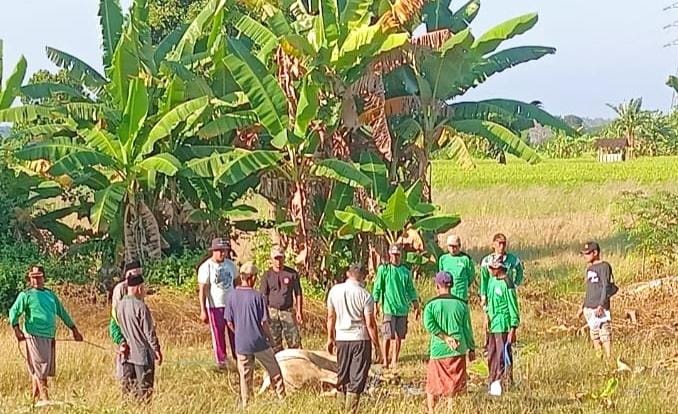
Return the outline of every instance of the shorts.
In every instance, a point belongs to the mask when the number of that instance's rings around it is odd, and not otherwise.
[[[396,336],[401,339],[405,339],[408,331],[408,316],[397,316],[385,314],[383,319],[382,332],[385,339],[396,339]]]
[[[590,328],[590,336],[592,341],[596,343],[611,342],[611,322],[603,322],[599,327],[595,328]],[[595,309],[591,308],[583,308],[585,319],[588,320],[595,315]]]
[[[26,346],[27,360],[29,372],[33,377],[43,380],[49,377],[54,377],[56,368],[55,351],[55,340],[52,338],[46,338],[33,336],[25,334],[26,341],[25,342]]]

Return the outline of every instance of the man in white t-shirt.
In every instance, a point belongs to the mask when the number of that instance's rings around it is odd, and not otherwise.
[[[327,331],[328,338],[327,345],[327,351],[332,354],[336,347],[337,357],[337,379],[338,397],[342,410],[353,413],[357,411],[360,396],[365,388],[372,360],[372,351],[373,347],[378,353],[380,349],[377,326],[374,309],[374,300],[368,291],[362,286],[364,279],[361,264],[352,264],[349,268],[346,281],[336,285],[330,290],[327,301],[328,314]]]
[[[211,257],[201,264],[198,269],[199,296],[201,311],[200,318],[203,323],[209,323],[217,365],[221,369],[225,368],[227,360],[226,353],[226,332],[228,332],[228,343],[235,361],[234,334],[226,325],[224,317],[224,312],[228,297],[234,288],[234,281],[238,274],[237,268],[233,262],[227,258],[230,252],[230,243],[227,239],[217,238],[212,241],[210,249]]]

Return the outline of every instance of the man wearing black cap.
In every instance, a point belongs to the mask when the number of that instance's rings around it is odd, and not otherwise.
[[[143,274],[139,273],[127,278],[127,295],[118,303],[116,311],[117,320],[129,350],[123,365],[123,393],[132,395],[142,402],[149,402],[153,392],[155,364],[161,365],[163,359],[152,316],[149,309],[143,300],[145,293]]]
[[[602,347],[607,358],[611,357],[610,299],[617,291],[610,263],[600,260],[600,245],[594,241],[589,241],[584,246],[581,252],[587,262],[587,266],[585,278],[586,284],[586,294],[582,307],[579,311],[578,316],[584,315],[590,329],[590,335],[595,349],[599,351]]]
[[[229,259],[231,247],[229,240],[222,238],[215,238],[211,244],[210,251],[211,257],[204,261],[198,269],[199,296],[201,311],[200,318],[203,323],[209,323],[217,367],[223,370],[226,366],[227,332],[228,334],[228,344],[235,361],[235,342],[233,332],[227,328],[224,318],[224,311],[230,294],[234,289],[234,281],[238,275],[238,270],[234,263]]]
[[[124,360],[128,352],[128,348],[121,330],[117,321],[117,306],[127,293],[128,285],[127,280],[132,277],[137,276],[142,274],[142,268],[140,262],[136,260],[125,264],[123,270],[123,278],[114,288],[111,296],[112,306],[111,319],[109,323],[109,334],[114,343],[119,346],[119,351],[116,356],[115,367],[116,365],[116,377],[122,381],[123,376],[123,366]]]

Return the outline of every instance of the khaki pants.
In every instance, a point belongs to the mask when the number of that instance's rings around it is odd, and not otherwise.
[[[260,362],[269,375],[279,397],[284,396],[285,392],[284,387],[284,383],[279,366],[272,349],[268,348],[266,350],[249,355],[237,354],[237,363],[240,376],[240,382],[241,396],[243,407],[247,405],[249,397],[252,393],[253,385],[253,377],[255,365],[255,359]]]

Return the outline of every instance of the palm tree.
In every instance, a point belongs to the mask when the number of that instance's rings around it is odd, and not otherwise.
[[[627,154],[627,159],[633,159],[635,150],[638,144],[637,140],[642,134],[641,130],[646,123],[650,120],[650,112],[642,110],[642,97],[636,99],[632,99],[628,102],[617,105],[606,104],[617,114],[618,117],[611,126],[609,130],[626,139],[628,147]]]

